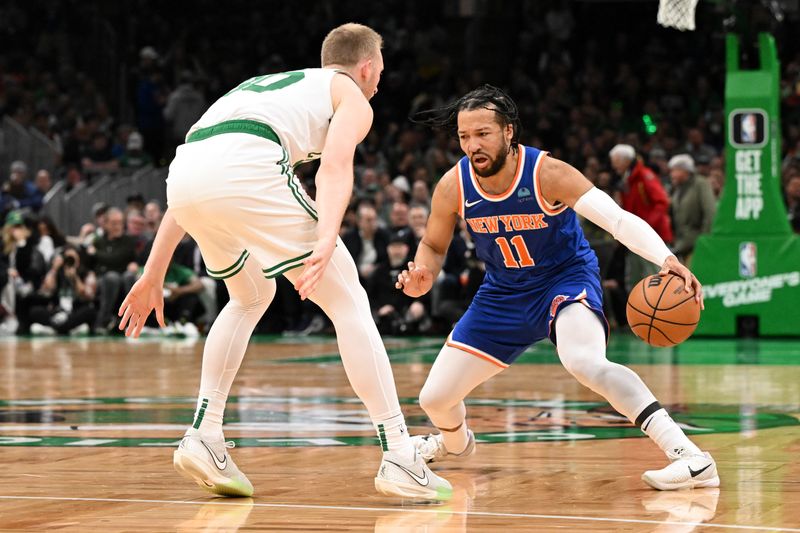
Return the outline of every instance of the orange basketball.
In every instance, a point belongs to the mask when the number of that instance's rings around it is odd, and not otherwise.
[[[695,330],[700,318],[700,305],[694,300],[694,292],[690,287],[690,292],[684,291],[684,279],[671,273],[663,276],[657,275],[649,276],[640,281],[632,290],[628,298],[626,309],[627,320],[632,331],[641,339],[652,346],[665,347],[673,346],[686,340]]]

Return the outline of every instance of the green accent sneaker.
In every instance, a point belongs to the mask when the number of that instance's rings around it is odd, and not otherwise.
[[[415,450],[415,460],[410,463],[401,459],[395,452],[387,451],[383,456],[375,482],[376,489],[379,493],[390,496],[398,496],[405,499],[420,500],[446,501],[452,498],[452,487],[450,483],[430,470],[422,456]]]
[[[226,450],[234,447],[234,442],[226,442],[222,439],[212,442],[201,440],[198,430],[190,428],[186,433],[173,457],[173,463],[176,471],[185,477],[195,482],[205,490],[218,495],[232,497],[249,497],[253,495],[253,487],[249,480],[238,468]]]

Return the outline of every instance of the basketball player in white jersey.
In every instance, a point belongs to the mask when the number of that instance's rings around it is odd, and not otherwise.
[[[253,487],[228,454],[222,431],[223,408],[253,330],[272,300],[276,289],[274,278],[282,274],[292,281],[302,299],[309,298],[322,308],[334,324],[344,367],[353,389],[366,406],[380,439],[384,457],[374,484],[381,494],[433,500],[448,499],[453,491],[449,483],[431,472],[410,441],[399,405],[389,361],[371,314],[365,291],[360,284],[355,264],[337,235],[352,192],[354,150],[371,128],[373,113],[369,103],[377,88],[383,67],[380,36],[369,27],[349,23],[332,30],[322,44],[322,67],[262,76],[245,81],[214,103],[190,130],[171,164],[167,181],[168,208],[142,275],[125,299],[119,311],[125,335],[137,337],[152,309],[163,327],[162,284],[172,253],[186,231],[197,241],[210,275],[225,281],[231,299],[211,327],[204,349],[200,389],[194,421],[174,454],[175,469],[213,493],[230,496],[251,496]],[[307,196],[292,171],[292,165],[321,157],[316,180],[316,203]]]

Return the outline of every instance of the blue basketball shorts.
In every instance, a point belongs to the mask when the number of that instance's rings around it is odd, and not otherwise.
[[[582,266],[569,268],[553,276],[548,276],[527,287],[513,288],[492,283],[489,275],[481,286],[467,311],[458,322],[447,340],[447,345],[461,349],[504,368],[510,365],[531,345],[546,338],[557,344],[554,323],[560,311],[570,304],[581,304],[593,311],[601,322],[608,339],[609,329],[603,310],[602,291],[598,272],[594,269]]]

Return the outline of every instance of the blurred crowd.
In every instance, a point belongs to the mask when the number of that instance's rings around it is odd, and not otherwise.
[[[724,43],[719,30],[682,33],[656,27],[654,6],[627,4],[628,17],[619,17],[602,2],[519,2],[515,11],[494,2],[430,2],[392,0],[371,6],[354,0],[317,2],[300,9],[286,2],[194,2],[189,23],[180,2],[166,6],[154,0],[114,3],[32,1],[0,6],[0,114],[51,139],[59,155],[56,169],[30,168],[22,159],[0,170],[0,219],[3,223],[3,249],[0,258],[0,332],[13,333],[114,332],[117,305],[141,271],[166,206],[134,194],[123,206],[95,205],[78,235],[65,235],[40,211],[55,181],[78,182],[150,165],[166,166],[191,125],[215,99],[250,76],[318,65],[318,48],[327,30],[359,13],[358,19],[383,33],[386,70],[374,102],[375,124],[356,154],[354,195],[340,234],[355,260],[381,331],[390,334],[445,333],[465,310],[484,275],[465,227],[458,227],[441,275],[430,294],[416,302],[393,288],[397,273],[413,255],[423,235],[433,189],[439,179],[462,155],[453,132],[425,130],[407,119],[418,110],[439,106],[485,82],[504,87],[520,106],[523,143],[543,148],[574,166],[625,207],[650,223],[681,259],[689,262],[697,236],[709,230],[725,180],[723,119]],[[171,333],[195,337],[206,329],[227,299],[223,285],[207,277],[197,246],[187,237],[177,251],[164,289]],[[782,69],[783,152],[781,184],[790,222],[800,232],[800,43],[777,33]],[[611,236],[587,223],[583,229],[599,257],[611,326],[625,325],[624,302],[630,286],[653,268],[618,246]],[[290,283],[280,279],[276,299],[257,331],[301,335],[329,331],[330,326],[314,304],[300,301]],[[296,172],[313,197],[316,163],[299,166]],[[697,25],[719,18],[713,7],[700,4]]]

